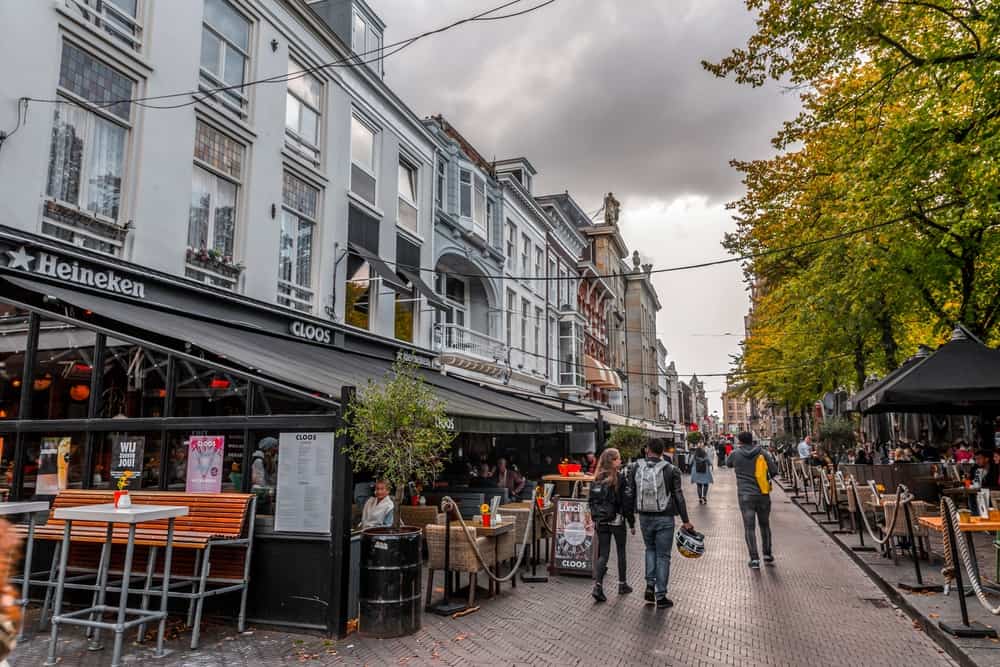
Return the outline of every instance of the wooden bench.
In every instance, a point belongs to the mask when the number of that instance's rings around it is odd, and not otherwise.
[[[135,491],[130,493],[133,505],[182,505],[188,507],[190,514],[176,519],[173,539],[174,551],[171,567],[171,589],[168,596],[189,600],[188,625],[192,627],[192,649],[198,647],[204,598],[241,590],[241,600],[237,621],[238,631],[244,630],[256,504],[255,495],[229,493],[219,494],[148,491]],[[113,548],[127,544],[129,528],[125,525],[83,521],[74,521],[71,526],[69,559],[67,565],[67,589],[97,590],[96,577],[101,561],[106,559],[110,572],[120,574],[125,550]],[[52,504],[48,522],[35,528],[34,538],[58,542],[47,579],[31,579],[30,584],[45,586],[47,590],[42,611],[42,624],[46,623],[65,526],[64,521],[53,518],[56,509],[113,502],[113,490],[65,490],[58,494]],[[136,529],[133,571],[137,579],[146,579],[141,589],[143,610],[147,607],[149,597],[160,592],[153,589],[154,578],[162,578],[162,563],[157,563],[158,550],[166,546],[168,520],[143,523]],[[135,593],[131,580],[117,586],[108,585],[107,591],[118,592],[125,588]],[[109,530],[113,547],[109,554],[106,550]]]

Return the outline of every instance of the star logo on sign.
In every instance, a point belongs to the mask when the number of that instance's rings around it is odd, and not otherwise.
[[[7,268],[12,269],[22,269],[26,271],[31,271],[31,263],[36,260],[22,246],[17,252],[9,250],[5,252],[9,258]]]

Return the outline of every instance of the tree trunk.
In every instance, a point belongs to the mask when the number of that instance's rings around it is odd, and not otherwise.
[[[855,338],[854,359],[854,367],[856,375],[856,386],[858,391],[863,388],[867,377],[866,368],[866,361],[864,349],[864,339],[859,335]]]
[[[897,359],[898,351],[898,345],[893,332],[891,315],[887,311],[884,296],[879,298],[880,310],[877,320],[879,328],[881,345],[885,358],[886,369],[890,372],[896,370],[899,364]]]

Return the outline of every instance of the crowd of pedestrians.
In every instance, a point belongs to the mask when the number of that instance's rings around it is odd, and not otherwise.
[[[684,494],[683,472],[671,459],[665,440],[654,438],[647,441],[643,458],[625,466],[619,450],[609,448],[602,452],[595,466],[595,478],[590,487],[588,501],[597,537],[597,556],[594,567],[592,596],[597,603],[607,601],[604,585],[614,541],[618,576],[618,594],[623,595],[633,591],[627,580],[626,546],[630,534],[635,537],[637,522],[645,549],[645,583],[644,600],[658,609],[671,608],[674,603],[668,596],[672,548],[676,539],[679,553],[698,557],[704,547],[704,537],[696,532],[690,518]],[[739,448],[724,442],[715,444],[716,464],[706,446],[698,446],[690,459],[689,470],[692,484],[696,486],[699,504],[707,505],[709,488],[714,482],[713,469],[724,466],[734,469],[737,486],[737,493],[748,551],[750,569],[760,569],[762,551],[764,564],[774,563],[770,522],[770,501],[771,479],[778,474],[777,464],[771,454],[754,442],[751,433],[745,432],[738,435]],[[761,547],[758,551],[757,534],[759,526]],[[678,517],[682,526],[676,531]]]

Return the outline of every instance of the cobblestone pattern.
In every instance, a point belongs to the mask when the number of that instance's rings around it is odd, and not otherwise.
[[[426,614],[422,631],[411,637],[380,641],[353,636],[339,642],[257,628],[241,637],[226,625],[208,627],[200,651],[190,652],[184,645],[187,633],[171,643],[175,653],[155,663],[162,666],[316,665],[733,665],[762,666],[879,665],[934,666],[955,664],[904,615],[887,604],[879,589],[822,531],[776,489],[772,517],[777,565],[749,571],[731,470],[717,471],[708,506],[698,506],[693,486],[685,485],[695,504],[689,504],[695,527],[706,534],[707,554],[696,562],[674,555],[669,594],[677,606],[660,612],[642,602],[642,547],[639,535],[629,541],[629,576],[636,593],[617,596],[613,563],[607,581],[609,602],[596,606],[589,596],[590,582],[582,577],[552,577],[547,584],[522,584],[512,591],[507,585],[500,600],[484,600],[480,611],[455,621]],[[66,665],[107,665],[108,653],[86,653],[81,632],[70,628],[60,652]],[[36,635],[18,649],[10,661],[13,667],[42,664],[48,639]],[[126,662],[133,664],[150,660],[148,650],[132,646]]]

